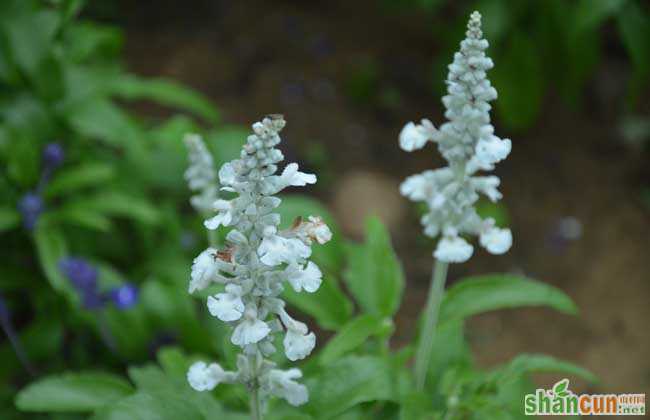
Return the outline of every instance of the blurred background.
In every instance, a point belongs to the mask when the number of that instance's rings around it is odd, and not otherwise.
[[[283,133],[285,155],[319,175],[319,184],[308,190],[330,211],[346,237],[360,240],[367,215],[378,215],[388,227],[407,274],[407,288],[398,318],[394,347],[411,338],[428,289],[433,244],[422,237],[417,209],[399,195],[398,185],[406,176],[442,164],[433,147],[411,154],[399,150],[397,136],[405,122],[427,118],[440,125],[446,68],[463,35],[467,15],[474,9],[480,10],[495,67],[488,75],[500,94],[492,112],[497,135],[513,140],[513,153],[497,169],[505,199],[498,205],[483,202],[480,209],[513,229],[514,246],[507,255],[493,256],[479,250],[469,263],[451,266],[450,279],[488,272],[517,272],[562,288],[575,300],[581,312],[577,318],[541,309],[519,309],[482,315],[469,321],[468,336],[480,365],[491,366],[522,352],[543,352],[578,363],[596,373],[603,381],[591,391],[650,393],[650,250],[650,7],[642,0],[479,0],[240,1],[196,0],[156,2],[95,0],[79,10],[80,1],[33,2],[62,5],[68,13],[49,34],[47,18],[8,1],[0,9],[2,33],[0,63],[3,172],[2,206],[13,207],[38,180],[38,169],[9,157],[39,155],[24,144],[44,145],[56,139],[80,158],[91,151],[98,163],[115,150],[138,167],[137,174],[119,184],[131,193],[123,207],[105,212],[147,223],[151,204],[169,231],[177,210],[171,203],[187,201],[182,178],[186,157],[180,138],[187,129],[202,128],[214,137],[244,140],[248,125],[268,113],[283,113],[288,123]],[[199,218],[178,222],[173,234],[149,234],[118,219],[115,227],[127,233],[119,239],[98,241],[92,234],[68,230],[69,244],[79,255],[88,250],[117,266],[142,287],[144,277],[177,275],[185,285],[189,260],[200,245],[183,228],[199,226]],[[23,255],[28,239],[22,231],[3,230],[2,292],[15,329],[39,328],[51,331],[47,324],[32,325],[44,312],[61,310],[45,293],[34,301],[33,284],[43,283],[35,258]],[[174,250],[159,239],[173,237],[184,242],[185,260],[172,267],[137,266],[137,257]],[[206,98],[196,98],[176,85],[154,86],[160,78],[176,81],[201,93]],[[141,146],[131,155],[125,151],[137,136],[149,138],[154,146]],[[150,202],[132,213],[133,205],[145,182]],[[7,339],[1,338],[3,360],[16,361]],[[78,14],[85,23],[67,32],[59,29]],[[37,243],[41,264],[48,247],[51,236]],[[63,328],[53,340],[80,340]],[[99,148],[89,141],[76,148],[77,138],[98,139]],[[82,224],[99,226],[102,222],[81,215]],[[187,339],[172,334],[155,338],[172,342]],[[73,71],[91,64],[93,72]],[[95,339],[80,337],[87,344]]]

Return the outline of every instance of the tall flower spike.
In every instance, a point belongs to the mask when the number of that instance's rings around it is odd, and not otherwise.
[[[197,192],[190,200],[191,205],[200,213],[207,214],[213,210],[213,204],[218,196],[217,191],[218,189],[212,155],[208,151],[200,135],[194,134],[187,134],[184,138],[184,142],[188,150],[190,164],[184,175],[190,190]]]
[[[436,143],[439,151],[448,162],[448,166],[408,177],[400,186],[401,194],[414,201],[426,202],[429,211],[421,218],[425,234],[433,238],[441,236],[433,255],[440,261],[458,263],[468,260],[473,252],[473,247],[460,235],[476,235],[480,237],[480,244],[492,254],[501,254],[507,252],[513,242],[510,230],[496,227],[493,218],[481,219],[473,206],[481,193],[495,203],[502,197],[497,188],[501,182],[497,176],[476,176],[477,171],[492,171],[496,163],[506,158],[511,151],[511,141],[494,136],[494,128],[490,122],[490,102],[497,98],[497,93],[486,76],[486,71],[493,67],[493,61],[484,54],[489,42],[482,38],[480,13],[474,12],[470,17],[465,38],[460,45],[460,51],[455,53],[453,62],[448,68],[447,88],[448,94],[441,99],[446,109],[445,115],[448,120],[437,129],[429,120],[423,119],[419,125],[409,121],[399,135],[400,146],[407,152],[422,148],[429,142]]]
[[[223,249],[208,248],[195,259],[191,270],[190,293],[204,289],[213,283],[225,284],[225,291],[208,297],[207,306],[210,314],[233,327],[231,342],[241,348],[236,372],[226,372],[218,365],[198,362],[189,369],[188,378],[190,385],[198,391],[211,390],[221,382],[244,383],[251,393],[251,401],[265,400],[270,396],[279,396],[294,405],[304,404],[308,399],[307,388],[293,380],[301,377],[300,371],[294,368],[284,371],[276,369],[274,364],[266,358],[275,352],[274,335],[284,332],[284,350],[288,360],[295,361],[307,357],[315,346],[316,337],[305,324],[291,318],[280,295],[288,283],[296,291],[315,292],[321,284],[322,274],[318,266],[309,260],[312,243],[324,244],[331,239],[332,233],[320,217],[310,216],[306,219],[298,218],[288,230],[279,230],[280,215],[273,211],[282,203],[275,194],[290,186],[301,186],[316,183],[316,175],[300,172],[297,163],[288,164],[278,175],[278,165],[284,158],[277,146],[280,142],[279,133],[286,123],[281,115],[271,115],[252,125],[254,133],[247,138],[239,159],[224,164],[219,171],[219,179],[222,189],[237,194],[232,200],[216,199],[212,207],[218,214],[205,221],[206,228],[212,230],[224,226],[230,228]],[[259,412],[259,406],[252,411]]]

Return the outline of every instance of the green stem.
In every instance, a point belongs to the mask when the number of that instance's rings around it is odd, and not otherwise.
[[[250,402],[251,420],[262,420],[262,413],[260,401],[259,396],[258,387],[256,387],[251,390],[250,397]]]
[[[437,321],[445,285],[447,274],[448,263],[436,260],[434,266],[432,274],[432,283],[430,288],[424,315],[424,320],[420,334],[420,337],[415,360],[414,373],[416,381],[416,390],[423,390],[427,375],[428,368],[431,356]]]
[[[217,232],[217,230],[208,230],[208,238],[209,246],[213,248],[218,248],[219,246],[219,242]]]
[[[250,404],[251,420],[262,420],[263,416],[259,391],[258,368],[259,357],[262,355],[258,352],[254,355],[248,355],[250,367],[251,366],[253,379],[249,388],[250,394]]]

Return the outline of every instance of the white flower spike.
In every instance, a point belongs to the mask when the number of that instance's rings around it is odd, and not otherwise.
[[[486,71],[493,67],[493,61],[484,54],[489,42],[482,37],[480,13],[474,11],[470,18],[465,38],[460,45],[460,51],[456,53],[447,78],[448,94],[442,98],[448,121],[436,129],[429,120],[424,120],[418,125],[411,122],[405,125],[399,137],[400,146],[408,152],[424,147],[428,141],[436,143],[439,151],[448,162],[448,166],[408,177],[400,186],[401,194],[414,201],[426,202],[429,210],[421,219],[426,235],[434,238],[442,234],[433,256],[442,262],[457,263],[467,261],[473,253],[473,246],[460,236],[480,236],[480,244],[492,254],[506,253],[512,244],[511,230],[496,228],[492,219],[483,220],[477,215],[474,206],[481,193],[496,203],[502,196],[497,188],[501,180],[496,176],[477,176],[475,172],[494,170],[495,164],[507,158],[512,146],[510,139],[501,139],[494,135],[494,129],[490,122],[490,101],[496,99],[497,93],[486,76]]]
[[[217,197],[217,191],[218,189],[212,156],[207,149],[201,137],[196,134],[188,134],[183,138],[189,153],[190,164],[184,175],[190,190],[199,192],[189,199],[193,207],[200,213],[209,213],[212,209],[212,204]]]
[[[230,341],[241,348],[236,372],[225,372],[218,365],[199,362],[193,365],[188,372],[188,382],[195,390],[211,390],[221,382],[236,382],[246,384],[251,392],[259,392],[262,399],[272,396],[283,398],[293,405],[304,404],[308,399],[308,389],[294,380],[302,376],[301,372],[294,368],[284,371],[273,368],[274,364],[265,358],[275,352],[274,335],[286,331],[283,343],[286,356],[291,361],[305,359],[315,347],[316,337],[305,324],[292,319],[284,310],[284,303],[280,298],[286,282],[296,291],[316,292],[322,281],[322,274],[317,265],[308,260],[313,243],[324,244],[332,238],[332,232],[319,216],[309,216],[305,222],[301,217],[288,230],[279,230],[280,216],[273,211],[282,201],[273,195],[287,187],[302,186],[316,182],[316,175],[300,172],[297,164],[291,163],[278,175],[278,165],[283,159],[282,153],[274,147],[280,143],[279,133],[286,123],[282,116],[272,115],[253,125],[253,134],[249,136],[238,159],[223,165],[218,173],[222,189],[236,194],[232,200],[214,199],[208,209],[217,213],[205,221],[206,228],[212,230],[226,227],[230,229],[223,249],[208,248],[196,258],[192,266],[190,293],[204,289],[214,282],[226,284],[225,291],[208,297],[207,306],[210,314],[234,327]],[[197,150],[195,140],[185,140]],[[209,160],[203,156],[201,162],[205,163]],[[202,172],[193,168],[192,174]]]

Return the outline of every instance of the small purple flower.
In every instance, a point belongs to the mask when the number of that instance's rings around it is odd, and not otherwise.
[[[22,215],[24,227],[28,230],[33,230],[37,222],[40,215],[44,209],[43,201],[39,194],[32,192],[27,192],[21,199],[18,204],[18,209]]]
[[[49,143],[44,147],[43,152],[43,161],[45,166],[49,168],[53,169],[61,165],[65,157],[65,153],[63,148],[60,144],[56,143]]]
[[[109,296],[116,308],[123,310],[128,309],[134,306],[138,302],[139,292],[138,288],[134,284],[126,283],[109,291]]]
[[[95,267],[94,267],[82,258],[69,257],[59,260],[59,269],[65,274],[73,285],[78,289],[83,290],[96,288],[98,273]]]
[[[92,289],[79,290],[83,308],[90,310],[101,309],[105,304],[105,300],[96,288]]]
[[[59,261],[59,268],[72,284],[78,293],[82,301],[82,306],[88,310],[98,309],[104,306],[105,300],[99,292],[97,281],[98,274],[97,269],[82,258],[69,257]]]

